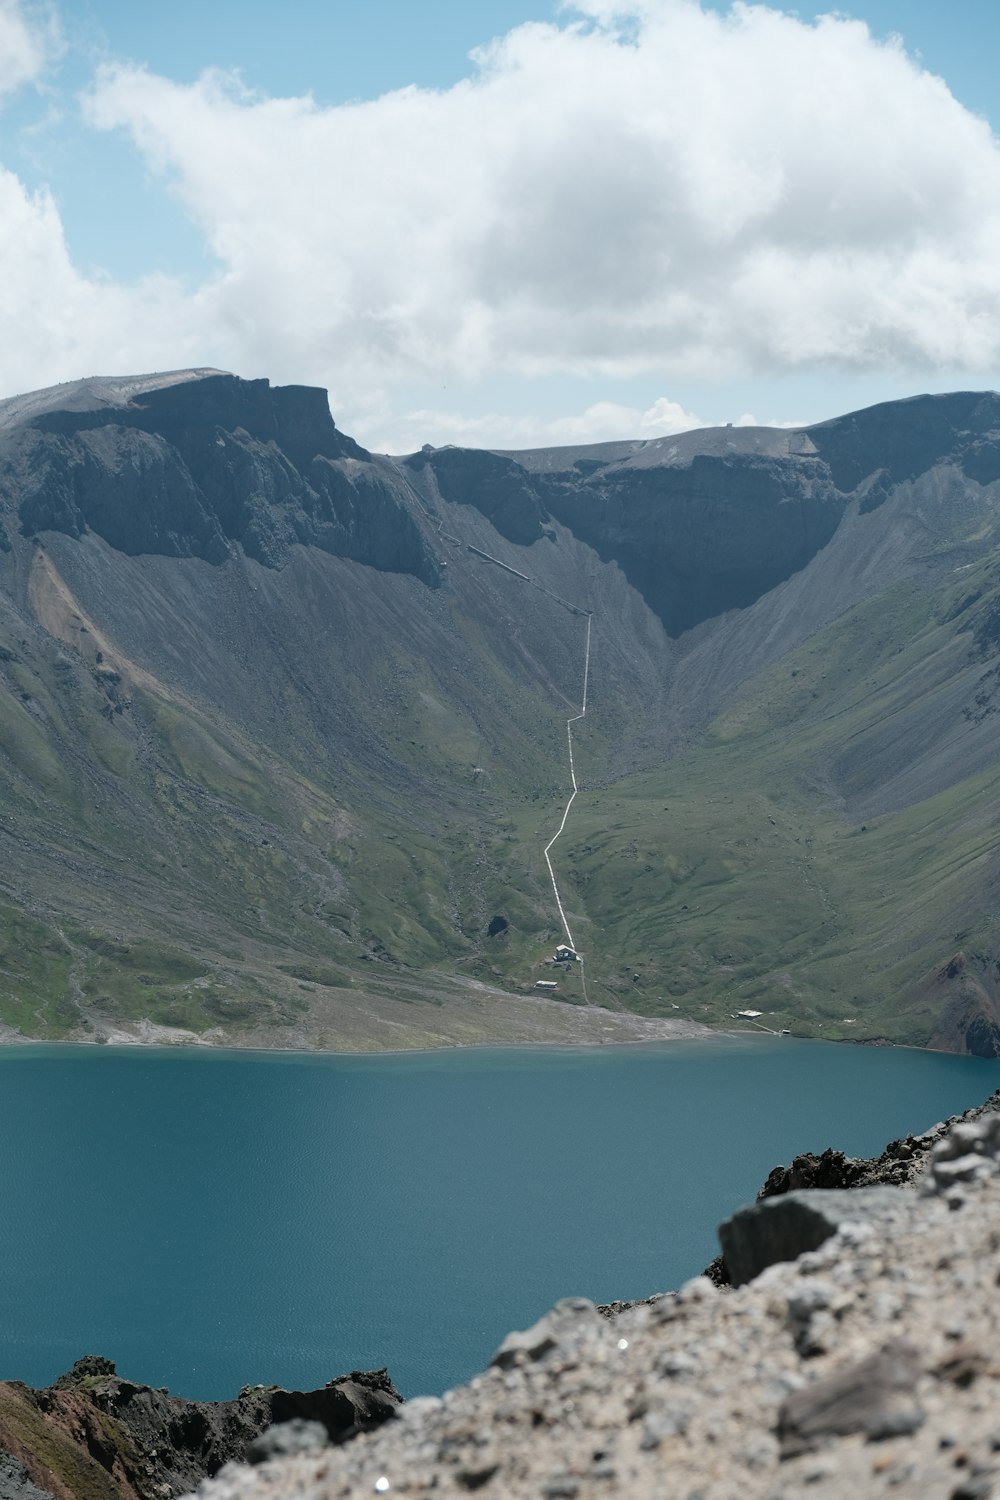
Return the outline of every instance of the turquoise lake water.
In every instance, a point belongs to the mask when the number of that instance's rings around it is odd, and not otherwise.
[[[404,1393],[438,1392],[480,1370],[508,1328],[528,1325],[558,1297],[631,1298],[678,1286],[715,1256],[717,1221],[754,1196],[769,1168],[800,1151],[834,1144],[858,1155],[983,1100],[1000,1082],[1000,1064],[924,1053],[781,1041],[720,1041],[600,1050],[479,1050],[369,1057],[30,1047],[0,1050],[0,1377],[47,1384],[83,1353],[105,1353],[128,1377],[193,1397],[221,1399],[256,1381],[312,1388],[347,1370],[386,1365]]]

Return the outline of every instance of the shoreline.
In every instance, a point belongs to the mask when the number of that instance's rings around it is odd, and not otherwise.
[[[541,1053],[612,1052],[679,1045],[747,1042],[757,1045],[782,1042],[834,1047],[861,1047],[867,1045],[848,1039],[797,1037],[747,1030],[705,1028],[666,1036],[612,1041],[513,1041],[453,1042],[434,1046],[358,1048],[349,1050],[299,1046],[271,1047],[228,1040],[224,1043],[202,1043],[154,1038],[105,1041],[73,1039],[41,1039],[22,1037],[0,1037],[0,1062],[27,1049],[61,1049],[86,1053],[193,1055],[202,1057],[251,1055],[275,1058],[352,1060],[398,1057],[431,1057],[484,1051]],[[901,1043],[880,1043],[871,1050],[904,1051],[939,1057],[963,1057],[974,1064],[999,1061]]]
[[[698,1032],[611,1042],[506,1041],[460,1042],[427,1047],[354,1049],[349,1051],[306,1047],[269,1047],[231,1042],[224,1044],[194,1044],[186,1042],[165,1042],[158,1039],[103,1042],[89,1042],[76,1039],[36,1039],[20,1037],[15,1041],[0,1040],[0,1061],[27,1048],[62,1049],[85,1052],[188,1054],[204,1057],[247,1054],[259,1056],[299,1058],[372,1059],[386,1057],[430,1057],[487,1050],[529,1052],[574,1052],[617,1051],[689,1043],[701,1044],[719,1041],[749,1040],[756,1043],[766,1039],[757,1033],[704,1029]]]

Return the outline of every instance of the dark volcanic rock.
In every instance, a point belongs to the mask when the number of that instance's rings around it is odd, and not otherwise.
[[[996,1090],[983,1104],[933,1126],[925,1131],[890,1142],[878,1158],[852,1158],[833,1148],[828,1148],[820,1155],[805,1153],[794,1158],[790,1166],[776,1166],[770,1173],[758,1196],[758,1201],[793,1191],[812,1188],[833,1189],[884,1185],[901,1186],[915,1185],[924,1175],[933,1149],[957,1123],[974,1121],[1000,1112],[1000,1090]]]
[[[412,469],[427,466],[433,471],[441,497],[451,503],[472,505],[483,513],[503,537],[515,543],[528,545],[542,537],[546,514],[528,472],[512,458],[486,451],[447,447],[422,451],[406,459],[405,464]]]
[[[718,1233],[727,1272],[733,1285],[743,1285],[774,1263],[796,1260],[803,1253],[816,1249],[848,1222],[881,1223],[900,1212],[910,1200],[908,1195],[895,1188],[871,1187],[851,1191],[814,1189],[763,1199],[739,1211],[719,1226]]]
[[[507,540],[526,546],[555,533],[545,524],[553,516],[608,563],[614,561],[674,636],[706,619],[748,605],[803,566],[830,540],[844,513],[845,499],[806,437],[764,432],[752,442],[727,430],[711,429],[680,440],[506,453],[455,448],[427,449],[402,461],[420,484],[432,472],[441,500],[477,507]]]
[[[433,471],[441,499],[477,507],[506,539],[527,546],[546,534],[545,521],[554,516],[606,562],[614,561],[674,636],[712,617],[747,606],[801,569],[831,540],[852,497],[863,515],[879,508],[899,483],[912,480],[936,466],[951,466],[982,485],[1000,477],[1000,397],[993,394],[959,393],[882,404],[787,435],[763,429],[706,429],[671,439],[506,453],[457,448],[427,449],[403,461],[412,472]]]
[[[16,1382],[0,1383],[0,1452],[10,1456],[6,1466],[0,1460],[0,1498],[7,1500],[6,1484],[13,1500],[39,1500],[27,1483],[60,1500],[103,1500],[103,1496],[158,1500],[188,1492],[231,1460],[244,1460],[252,1443],[277,1424],[317,1424],[328,1441],[337,1443],[393,1417],[402,1399],[384,1371],[350,1373],[315,1391],[301,1392],[261,1386],[245,1388],[234,1401],[193,1402],[119,1378],[111,1361],[88,1355],[47,1389],[35,1390]]]
[[[328,1439],[326,1431],[321,1423],[300,1418],[294,1418],[288,1421],[275,1424],[250,1443],[247,1449],[246,1458],[251,1465],[266,1462],[275,1457],[311,1452],[326,1446]]]
[[[996,393],[960,392],[946,395],[918,396],[905,401],[883,403],[807,428],[808,436],[828,468],[839,491],[853,491],[868,475],[881,470],[893,484],[916,477],[946,459],[958,462],[967,474],[983,484],[1000,475],[1000,398]]]
[[[913,1187],[921,1181],[928,1169],[934,1148],[947,1137],[953,1126],[962,1123],[972,1123],[1000,1113],[1000,1090],[996,1090],[983,1104],[937,1124],[925,1131],[892,1141],[877,1158],[853,1158],[830,1146],[820,1154],[807,1152],[795,1157],[789,1165],[779,1165],[772,1169],[758,1195],[758,1202],[788,1194],[817,1189],[825,1191],[886,1186]],[[733,1277],[723,1252],[703,1272],[716,1286],[732,1285]]]
[[[550,511],[606,561],[614,560],[671,633],[676,636],[709,617],[747,606],[805,564],[830,540],[842,516],[844,501],[831,482],[826,467],[810,457],[755,455],[719,456],[704,453],[686,465],[612,466],[575,485],[551,482],[545,493]]]
[[[293,543],[308,545],[388,571],[410,572],[431,586],[439,582],[437,563],[400,496],[398,470],[371,455],[336,429],[323,391],[304,387],[271,388],[266,380],[244,381],[230,375],[212,375],[142,392],[129,402],[84,410],[47,410],[31,414],[7,435],[0,467],[0,501],[15,510],[26,535],[54,529],[76,537],[91,529],[124,554],[153,553],[222,562],[234,542],[266,566],[280,567]]]

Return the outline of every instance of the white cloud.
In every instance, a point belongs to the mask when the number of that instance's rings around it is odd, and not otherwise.
[[[5,395],[84,375],[130,371],[143,350],[172,351],[171,365],[180,366],[201,363],[194,357],[203,345],[197,331],[199,298],[187,298],[176,283],[155,276],[128,287],[81,277],[72,264],[55,203],[48,192],[29,193],[15,175],[0,166],[0,325],[5,333],[0,345],[0,389]]]
[[[249,95],[235,78],[213,72],[186,86],[127,65],[102,71],[84,107],[94,127],[125,130],[203,232],[219,270],[194,291],[160,280],[129,287],[84,280],[72,270],[51,201],[3,187],[32,233],[22,243],[0,228],[0,285],[21,286],[28,303],[44,307],[42,346],[24,362],[53,380],[97,368],[160,368],[192,362],[329,385],[337,419],[364,439],[402,448],[416,418],[391,416],[402,384],[479,382],[492,375],[642,377],[671,385],[793,370],[986,371],[1000,365],[1000,151],[989,130],[895,44],[875,43],[863,23],[826,16],[812,26],[761,5],[704,12],[694,0],[583,0],[558,24],[523,25],[477,54],[473,76],[444,92],[407,88],[370,102],[324,109],[308,98],[276,100]],[[540,424],[553,441],[607,438],[649,415],[608,400],[578,417]],[[447,413],[428,411],[426,440],[446,440]],[[10,349],[0,353],[1,388],[10,390]],[[499,433],[503,420],[485,417],[478,428]],[[18,17],[15,7],[0,0],[0,17]]]
[[[394,417],[387,413],[382,415],[383,428],[369,415],[372,426],[372,446],[382,451],[401,452],[414,451],[427,441],[437,447],[448,443],[504,449],[585,444],[623,439],[646,439],[686,432],[706,424],[671,399],[661,396],[647,409],[606,401],[595,402],[579,414],[546,419],[529,416],[514,418],[492,412],[471,417],[454,410],[423,408]]]
[[[24,84],[36,80],[42,73],[57,45],[58,30],[50,14],[38,11],[29,14],[19,0],[0,0],[0,97],[13,92]]]

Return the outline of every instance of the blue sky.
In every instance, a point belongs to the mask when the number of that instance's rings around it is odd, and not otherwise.
[[[1000,8],[977,0],[860,0],[817,26],[823,7],[773,4],[736,17],[724,0],[587,0],[580,10],[508,0],[345,3],[177,0],[168,8],[105,0],[0,0],[0,158],[8,198],[0,202],[0,309],[9,333],[0,358],[2,393],[89,373],[201,363],[329,386],[336,418],[368,444],[402,449],[426,440],[509,444],[657,434],[702,420],[808,421],[917,390],[1000,385],[1000,247],[994,61],[1000,53]],[[36,50],[17,67],[10,61],[27,36]],[[487,64],[469,53],[506,37]],[[283,109],[276,101],[308,97],[311,105]],[[209,84],[206,69],[237,76]],[[3,19],[10,67],[4,88]]]

